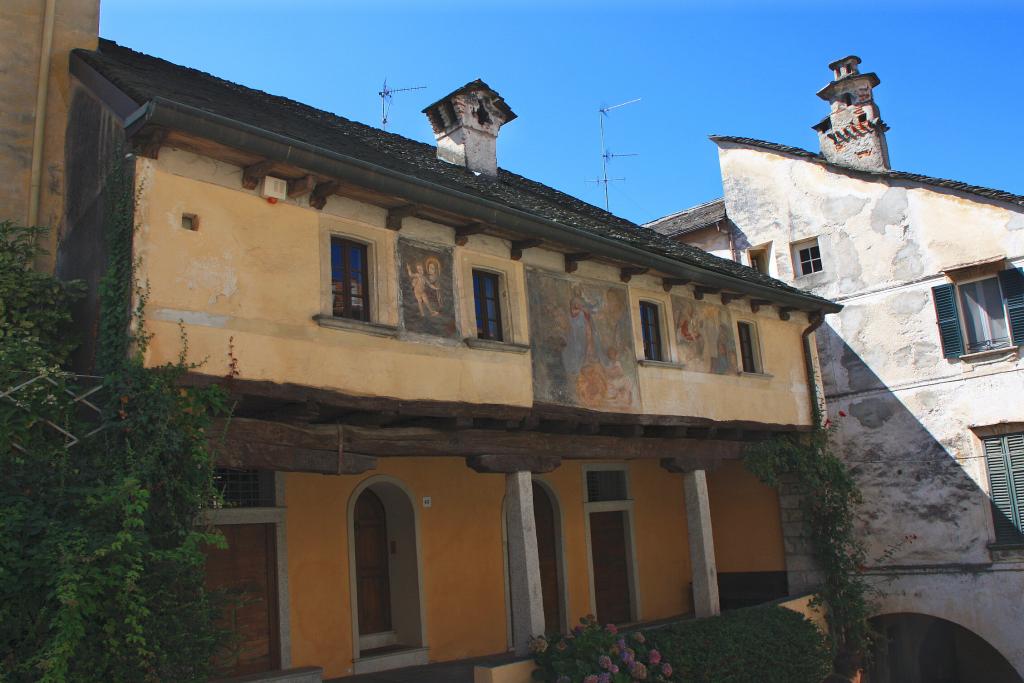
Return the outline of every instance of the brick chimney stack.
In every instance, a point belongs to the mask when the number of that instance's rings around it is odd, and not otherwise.
[[[819,91],[818,96],[830,103],[831,113],[812,128],[818,132],[821,152],[828,161],[860,170],[875,171],[889,170],[890,166],[885,134],[889,127],[881,119],[879,110],[873,99],[873,87],[879,85],[880,80],[875,73],[861,74],[858,68],[861,58],[850,55],[828,65],[833,72],[833,81]]]
[[[464,167],[479,174],[490,176],[497,176],[496,141],[501,126],[517,117],[500,95],[479,79],[461,87],[423,110],[430,122],[437,140],[437,158]]]

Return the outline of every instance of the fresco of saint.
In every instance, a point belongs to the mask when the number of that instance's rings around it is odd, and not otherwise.
[[[732,317],[726,308],[710,303],[674,296],[672,300],[676,339],[681,363],[690,370],[720,374],[728,374],[737,372],[737,356]]]
[[[410,331],[447,337],[457,336],[452,279],[452,257],[451,250],[443,247],[418,243],[403,239],[399,241],[400,272],[400,284],[405,328]]]

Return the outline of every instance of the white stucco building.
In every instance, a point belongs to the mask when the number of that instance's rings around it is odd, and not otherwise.
[[[1024,361],[1024,196],[890,169],[883,122],[872,93],[879,77],[858,72],[859,58],[849,56],[830,65],[834,79],[817,94],[830,103],[830,114],[817,125],[822,154],[758,140],[717,136],[724,198],[654,221],[648,227],[745,264],[844,305],[843,312],[828,316],[816,335],[824,392],[839,448],[857,476],[865,498],[861,515],[870,561],[867,573],[878,589],[876,626],[888,638],[878,649],[871,681],[1020,681],[1024,671]],[[791,571],[790,591],[801,590],[800,575]]]

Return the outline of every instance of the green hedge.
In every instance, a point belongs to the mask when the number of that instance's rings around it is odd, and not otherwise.
[[[534,678],[552,683],[630,683],[634,681],[669,681],[682,683],[820,683],[830,670],[830,654],[824,637],[813,624],[797,613],[777,606],[758,606],[728,613],[720,617],[683,621],[643,631],[618,633],[614,627],[603,628],[587,619],[568,636],[556,635],[532,641],[534,655],[539,667]]]

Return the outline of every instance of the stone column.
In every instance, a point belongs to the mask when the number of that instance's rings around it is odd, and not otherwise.
[[[532,478],[530,471],[518,471],[506,474],[507,519],[507,545],[513,637],[516,655],[527,655],[530,637],[544,634],[545,627],[542,590],[533,503]]]
[[[720,613],[719,597],[708,491],[705,470],[698,469],[684,473],[684,488],[686,505],[694,600],[694,611],[696,617],[714,616]]]

